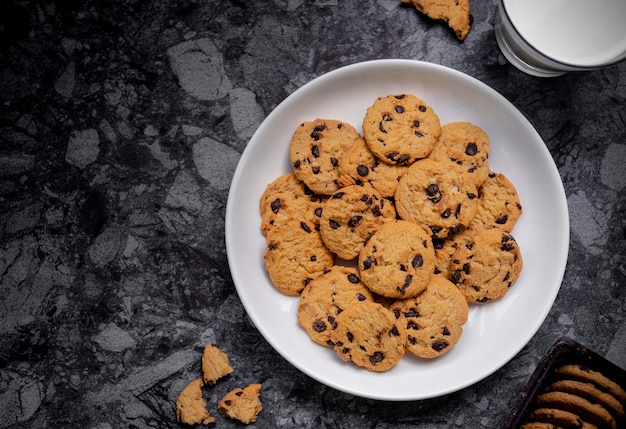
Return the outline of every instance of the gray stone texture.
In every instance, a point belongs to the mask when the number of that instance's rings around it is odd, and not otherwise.
[[[469,37],[461,44],[444,25],[430,21],[397,0],[333,1],[272,0],[255,2],[201,0],[52,2],[5,0],[0,18],[0,428],[177,428],[174,401],[187,382],[199,377],[202,346],[213,342],[229,354],[235,373],[207,392],[207,401],[220,429],[242,426],[217,415],[216,402],[230,388],[261,381],[264,410],[254,428],[499,428],[542,355],[559,335],[568,335],[626,368],[626,63],[547,80],[526,76],[507,63],[497,48],[493,26],[497,0],[470,0],[474,19]],[[224,241],[224,220],[229,184],[242,151],[259,124],[286,97],[311,79],[345,65],[378,58],[418,59],[452,67],[485,82],[509,99],[539,131],[558,167],[566,191],[571,221],[570,253],[561,292],[539,332],[508,364],[480,382],[444,397],[411,402],[381,402],[350,396],[314,381],[289,364],[269,346],[248,319],[230,277]]]

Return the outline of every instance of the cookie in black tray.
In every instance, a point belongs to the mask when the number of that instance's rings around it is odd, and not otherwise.
[[[523,429],[535,427],[605,428],[617,429],[626,427],[626,371],[581,344],[566,336],[561,336],[551,347],[540,361],[502,427],[504,429]]]

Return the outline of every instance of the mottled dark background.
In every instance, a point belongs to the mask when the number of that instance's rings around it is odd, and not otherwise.
[[[69,0],[65,1],[2,0],[0,7],[0,428],[177,428],[173,403],[185,384],[199,375],[202,346],[212,341],[229,354],[235,373],[207,392],[208,405],[220,428],[241,426],[218,415],[214,405],[225,392],[244,383],[261,382],[264,408],[255,427],[380,428],[499,428],[540,357],[558,335],[569,335],[626,368],[626,64],[547,80],[526,76],[505,62],[495,42],[493,28],[496,0],[472,0],[473,28],[462,44],[448,28],[425,18],[398,0],[148,1]],[[230,278],[224,243],[224,215],[230,179],[246,143],[265,116],[289,94],[315,77],[344,65],[377,58],[415,58],[458,69],[492,86],[521,110],[538,130],[552,154],[565,185],[571,219],[571,249],[563,285],[552,311],[536,336],[509,364],[478,384],[442,398],[404,403],[377,402],[346,395],[307,378],[274,352],[248,320]]]

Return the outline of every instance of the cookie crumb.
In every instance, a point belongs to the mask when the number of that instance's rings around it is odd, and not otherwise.
[[[251,384],[243,388],[236,388],[225,395],[218,404],[218,409],[219,413],[229,418],[240,421],[241,423],[248,424],[255,422],[258,415],[262,409],[262,405],[260,399],[261,384]]]
[[[470,30],[472,18],[470,11],[469,0],[401,0],[402,3],[413,4],[417,10],[432,19],[445,22],[456,34],[458,40],[463,41],[466,37]]]
[[[229,364],[228,358],[227,354],[212,344],[208,344],[203,351],[202,360],[202,370],[204,383],[211,385],[215,384],[217,380],[233,372],[233,368]]]
[[[176,401],[176,415],[178,422],[190,425],[201,424],[215,423],[215,418],[210,415],[206,408],[206,403],[202,397],[202,389],[203,383],[202,379],[198,379],[189,383],[182,391],[179,395]]]

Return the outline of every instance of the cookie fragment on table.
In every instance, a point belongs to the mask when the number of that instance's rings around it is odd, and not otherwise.
[[[258,415],[262,409],[262,405],[260,398],[261,384],[251,384],[243,388],[237,388],[229,392],[222,398],[218,404],[218,412],[224,416],[242,422],[240,423],[249,424],[255,422]]]
[[[464,40],[469,32],[471,27],[472,19],[470,12],[469,0],[401,0],[402,3],[415,5],[416,9],[430,18],[436,20],[443,21],[453,30],[460,41]]]
[[[227,354],[212,344],[208,344],[203,351],[202,360],[202,364],[203,380],[205,384],[211,385],[215,384],[217,380],[233,372],[233,368],[230,366]]]
[[[215,423],[215,418],[210,415],[206,408],[206,402],[202,397],[202,393],[203,379],[198,379],[190,382],[182,391],[176,401],[176,413],[177,421],[189,425]]]

